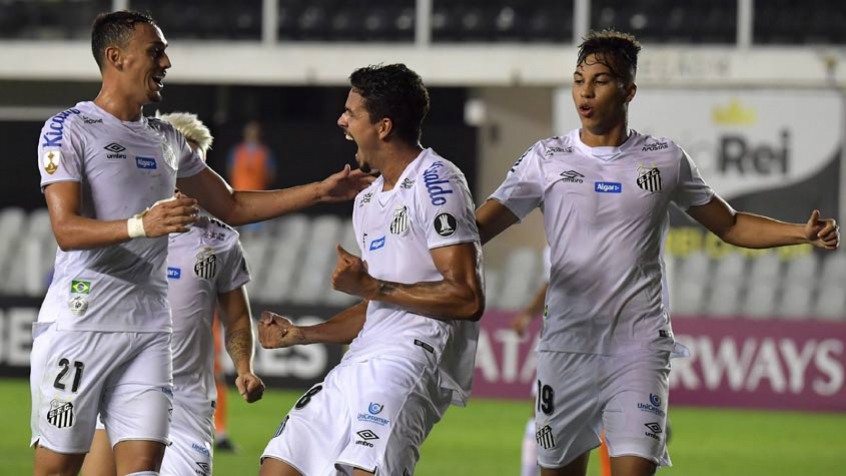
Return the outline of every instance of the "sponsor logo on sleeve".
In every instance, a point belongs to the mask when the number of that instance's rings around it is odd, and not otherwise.
[[[100,118],[94,119],[83,115],[82,117],[85,124],[102,124],[104,119]]]
[[[596,181],[595,184],[595,192],[600,193],[611,193],[618,194],[622,192],[622,184],[617,182],[610,182]]]
[[[546,149],[545,156],[550,157],[556,154],[560,154],[571,153],[573,152],[573,147],[569,146],[567,147],[563,147],[551,146]]]
[[[443,163],[439,161],[434,163],[423,172],[423,178],[430,200],[433,205],[439,206],[444,205],[447,201],[446,196],[455,193],[449,185],[449,180],[441,179],[440,174],[440,169],[444,167]]]
[[[653,143],[648,143],[643,146],[642,151],[646,152],[650,152],[668,149],[668,142],[655,142]]]
[[[43,164],[45,172],[51,175],[56,172],[61,161],[62,154],[60,150],[50,150],[46,151],[43,157]]]
[[[447,213],[441,213],[435,217],[434,224],[433,224],[436,231],[440,236],[447,237],[452,235],[455,233],[457,224],[456,220],[451,214]]]
[[[361,199],[359,203],[359,208],[371,202],[373,194],[373,192],[368,192],[363,194]]]
[[[400,187],[402,189],[408,189],[412,188],[415,182],[416,181],[410,178],[406,178],[401,182]]]
[[[64,122],[72,115],[79,115],[81,112],[73,107],[52,117],[47,127],[49,130],[43,134],[42,138],[43,140],[42,147],[61,147],[62,143],[61,141],[63,133]]]
[[[136,164],[137,168],[142,169],[147,169],[151,170],[153,169],[157,169],[157,164],[155,158],[147,157],[136,157]]]

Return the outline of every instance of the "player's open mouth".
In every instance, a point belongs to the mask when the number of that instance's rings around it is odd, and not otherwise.
[[[348,133],[350,132],[344,131],[344,136],[346,140],[350,141],[354,141],[354,138]]]
[[[156,86],[157,90],[159,90],[163,88],[163,82],[165,75],[164,73],[163,73],[159,75],[155,75],[151,78],[154,85]]]
[[[581,116],[585,117],[589,117],[591,116],[593,112],[593,108],[589,105],[585,104],[583,104],[578,107],[578,111]]]

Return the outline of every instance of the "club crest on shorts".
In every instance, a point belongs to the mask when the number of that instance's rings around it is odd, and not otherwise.
[[[210,279],[214,278],[217,270],[216,264],[217,258],[212,248],[204,247],[200,251],[196,256],[195,259],[194,271],[197,276],[203,279]]]
[[[433,224],[436,231],[440,236],[447,237],[453,235],[456,230],[457,223],[455,217],[448,213],[442,213],[436,216]]]
[[[399,205],[393,212],[392,220],[389,229],[391,234],[398,235],[403,235],[407,233],[410,223],[408,211],[408,207],[404,205]]]
[[[87,310],[89,306],[88,300],[82,295],[77,295],[69,300],[69,309],[72,314],[76,316],[80,316],[84,315]]]
[[[538,444],[541,448],[548,449],[553,448],[555,445],[551,427],[548,424],[536,432],[536,440]]]
[[[43,157],[43,164],[45,172],[51,175],[57,171],[62,156],[60,150],[51,150],[47,151]]]
[[[646,167],[641,164],[638,167],[638,173],[637,184],[639,188],[654,193],[662,190],[662,182],[660,172],[656,165],[654,164],[650,167]]]
[[[50,403],[50,409],[47,414],[47,422],[58,428],[68,428],[73,426],[74,422],[74,417],[73,404],[70,402],[65,402],[57,400],[52,400]]]

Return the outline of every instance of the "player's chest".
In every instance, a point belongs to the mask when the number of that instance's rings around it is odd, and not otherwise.
[[[619,218],[635,218],[653,214],[666,206],[677,179],[675,170],[669,165],[652,161],[622,160],[600,161],[575,156],[568,159],[551,160],[544,164],[543,174],[544,186],[544,207],[564,206],[572,212],[588,217]]]
[[[395,189],[394,193],[389,194],[374,192],[369,197],[366,193],[360,202],[358,211],[359,217],[356,233],[362,251],[368,257],[368,261],[375,259],[384,259],[389,260],[408,251],[419,240],[421,233],[419,220],[414,211],[413,194],[403,189]]]
[[[222,270],[223,262],[223,257],[220,249],[207,241],[193,240],[191,244],[173,245],[172,238],[168,249],[167,268],[167,275],[169,286],[173,288],[192,291],[209,290],[214,289],[216,279]]]
[[[134,184],[143,186],[151,181],[168,180],[175,180],[178,164],[174,147],[164,135],[150,131],[142,134],[123,135],[103,133],[87,141],[85,159],[86,176],[93,181],[105,178],[111,182],[130,186]]]

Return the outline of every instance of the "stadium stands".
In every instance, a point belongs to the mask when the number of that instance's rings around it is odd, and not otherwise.
[[[822,259],[814,252],[783,262],[777,253],[764,253],[752,256],[733,252],[718,258],[709,257],[705,252],[696,252],[683,257],[667,260],[672,300],[672,313],[677,316],[693,315],[726,318],[738,317],[762,319],[766,318],[846,320],[846,253],[827,254]],[[260,229],[243,233],[241,238],[253,279],[248,286],[251,297],[259,303],[278,304],[345,306],[355,302],[355,298],[333,290],[330,279],[336,260],[335,244],[340,243],[349,251],[359,254],[350,219],[329,215],[315,217],[292,215],[267,222]],[[0,281],[0,296],[42,296],[49,283],[56,246],[46,209],[38,209],[28,213],[16,206],[0,209],[0,273],[16,278]],[[500,270],[486,265],[485,274],[488,308],[512,310],[522,308],[543,280],[540,250],[520,246],[507,255]]]

